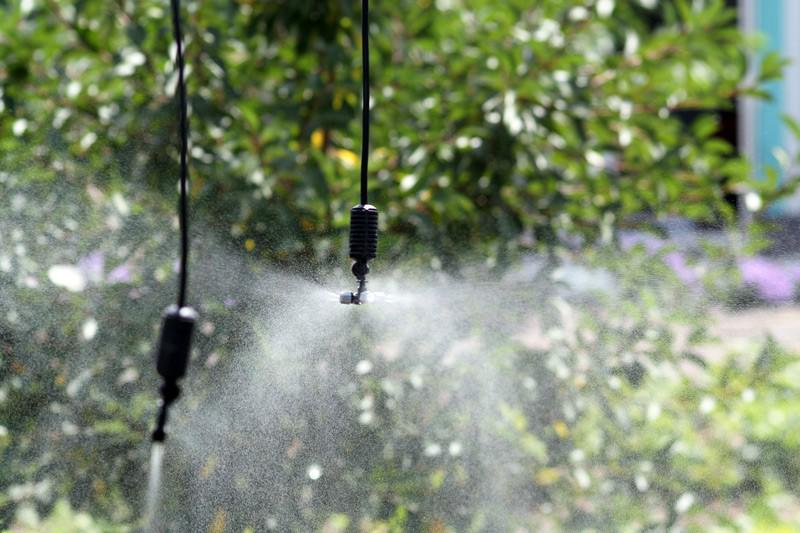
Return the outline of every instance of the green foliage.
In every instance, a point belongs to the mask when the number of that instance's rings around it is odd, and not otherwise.
[[[129,529],[117,527],[107,524],[99,523],[86,513],[77,512],[70,507],[69,503],[63,500],[59,500],[55,504],[50,514],[42,521],[33,509],[28,509],[20,514],[22,519],[13,525],[14,533],[99,533],[103,532],[110,533],[121,533]]]
[[[464,246],[501,263],[520,250],[607,238],[633,214],[678,215],[708,221],[732,220],[723,194],[748,186],[771,190],[748,181],[748,166],[716,137],[715,112],[732,107],[735,96],[756,88],[743,86],[746,52],[731,11],[719,0],[703,2],[613,3],[513,2],[421,2],[404,0],[375,6],[372,26],[374,87],[373,200],[383,210],[384,256],[435,252],[453,270]],[[342,255],[339,240],[349,204],[356,201],[359,91],[358,15],[352,2],[213,2],[191,4],[186,37],[192,112],[193,200],[216,228],[284,262],[332,263]],[[8,162],[38,160],[32,179],[90,183],[102,188],[170,192],[174,184],[173,71],[168,55],[170,33],[163,2],[48,2],[9,6],[2,28],[3,150]],[[762,60],[759,81],[778,77],[785,61],[771,53]]]

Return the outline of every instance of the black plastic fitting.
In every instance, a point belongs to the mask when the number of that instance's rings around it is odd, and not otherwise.
[[[158,351],[156,355],[156,365],[158,373],[164,378],[165,382],[174,382],[180,379],[185,375],[189,362],[193,329],[198,316],[195,310],[190,307],[183,307],[179,308],[174,304],[164,311],[161,334]]]
[[[349,239],[350,251],[350,257],[358,263],[365,264],[370,260],[375,258],[377,254],[378,234],[378,219],[379,215],[376,207],[369,204],[363,205],[359,204],[350,209],[350,235]],[[365,271],[363,275],[367,275]]]
[[[360,204],[353,207],[350,212],[350,256],[354,261],[351,270],[358,281],[358,287],[356,292],[346,292],[340,294],[340,303],[360,305],[369,301],[366,278],[370,270],[368,262],[376,257],[378,240],[378,211],[375,206],[368,204]]]
[[[159,409],[156,427],[152,434],[152,442],[164,442],[166,438],[165,426],[167,422],[169,406],[179,397],[181,391],[176,381],[165,381],[160,389],[161,397],[159,404]]]
[[[191,349],[191,343],[194,326],[198,316],[195,310],[190,307],[179,307],[173,304],[164,311],[161,334],[158,349],[156,353],[156,368],[164,381],[160,389],[161,396],[156,427],[152,434],[152,441],[157,442],[163,442],[166,438],[165,428],[167,422],[169,407],[180,396],[180,388],[177,382],[185,376],[189,361]]]

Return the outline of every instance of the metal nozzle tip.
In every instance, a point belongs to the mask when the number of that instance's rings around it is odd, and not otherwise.
[[[340,298],[339,300],[341,304],[352,304],[354,300],[354,296],[352,292],[343,292],[340,294]]]

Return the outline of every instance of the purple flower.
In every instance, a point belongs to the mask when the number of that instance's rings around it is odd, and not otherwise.
[[[792,300],[795,294],[796,273],[782,267],[778,264],[761,257],[754,257],[741,260],[739,266],[744,283],[754,287],[760,297],[769,302],[784,302]]]
[[[108,275],[106,281],[111,284],[120,283],[128,283],[132,280],[132,276],[130,268],[127,264],[123,263],[112,270]]]
[[[792,264],[790,265],[786,265],[785,268],[787,274],[792,281],[792,282],[796,284],[800,283],[800,264]]]
[[[223,302],[224,306],[229,309],[235,306],[237,302],[235,299],[228,297],[223,300]]]
[[[629,250],[637,245],[641,244],[648,253],[652,254],[657,252],[664,246],[665,242],[661,239],[647,233],[635,232],[621,232],[619,238],[620,244],[623,250]]]
[[[96,250],[79,260],[78,264],[78,268],[87,279],[92,282],[98,282],[102,279],[104,267],[104,255],[102,251]]]
[[[667,266],[669,266],[680,280],[687,284],[693,283],[697,281],[698,277],[697,273],[688,265],[685,258],[681,253],[675,251],[669,253],[664,256],[664,261]]]

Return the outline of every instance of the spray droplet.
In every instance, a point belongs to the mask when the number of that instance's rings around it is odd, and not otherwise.
[[[307,470],[307,474],[310,479],[314,481],[318,480],[322,475],[322,469],[320,465],[314,463],[309,466]]]
[[[158,526],[158,516],[161,482],[162,465],[164,450],[163,444],[159,443],[154,443],[151,448],[150,465],[145,513],[145,520],[148,525],[148,530],[155,531]]]
[[[89,341],[95,337],[98,330],[98,324],[95,318],[91,318],[86,320],[82,326],[82,336],[84,340]]]
[[[356,373],[359,375],[365,375],[371,372],[373,368],[373,363],[368,360],[362,360],[357,363],[356,368]]]
[[[442,450],[441,446],[437,443],[432,443],[427,445],[424,451],[424,454],[429,457],[433,457],[437,456],[441,454]]]

